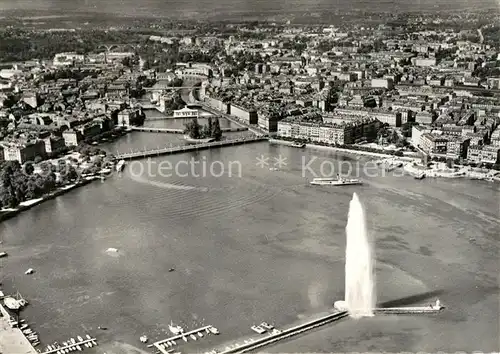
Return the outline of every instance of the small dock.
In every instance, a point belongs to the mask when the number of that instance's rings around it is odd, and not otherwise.
[[[66,353],[70,351],[81,350],[82,350],[87,347],[89,347],[84,344],[89,344],[92,346],[97,346],[97,343],[96,338],[91,337],[81,341],[75,341],[75,343],[68,344],[64,346],[65,345],[43,352],[42,354],[62,353]],[[80,347],[80,349],[77,348]]]
[[[187,338],[189,341],[190,335],[196,335],[201,332],[202,332],[204,336],[209,334],[209,329],[214,327],[210,325],[207,326],[201,327],[197,329],[192,330],[188,332],[184,332],[166,339],[161,340],[154,343],[152,344],[163,354],[167,354],[170,352],[165,349],[165,344],[169,342],[179,340],[183,340],[183,338]]]

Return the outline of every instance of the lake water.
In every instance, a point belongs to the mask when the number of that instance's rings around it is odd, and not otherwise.
[[[376,281],[379,301],[400,304],[431,303],[437,296],[448,309],[438,316],[382,316],[356,321],[348,320],[268,349],[275,352],[446,351],[498,350],[498,264],[499,186],[477,181],[427,179],[417,181],[409,177],[387,176],[366,176],[363,170],[364,160],[353,160],[325,151],[296,149],[265,142],[156,158],[129,164],[123,174],[87,186],[36,207],[0,225],[1,248],[10,255],[0,260],[0,269],[5,291],[20,291],[31,303],[22,314],[46,342],[61,341],[87,332],[97,336],[101,344],[96,353],[133,353],[132,346],[147,350],[139,341],[139,336],[146,333],[150,339],[162,339],[170,321],[192,328],[200,324],[214,324],[222,334],[183,345],[181,351],[194,352],[251,333],[250,326],[265,321],[284,326],[307,315],[327,310],[344,294],[344,251],[348,204],[355,190],[366,207],[369,229],[376,241]],[[307,184],[302,169],[312,159],[316,159],[310,166],[313,171],[342,162],[344,171],[349,160],[366,184],[362,186],[335,188],[315,188]],[[175,135],[134,132],[106,147],[111,151],[133,150],[178,142]],[[206,163],[205,172],[218,161],[214,169],[219,177],[197,170],[198,178],[186,168],[170,177],[160,175],[160,163],[176,166],[192,159]],[[256,166],[257,157],[269,157],[267,167]],[[285,164],[278,170],[270,171],[279,156]],[[24,271],[31,267],[37,272],[25,276]],[[107,326],[107,331],[98,331],[96,326]],[[119,252],[107,252],[107,248],[116,248]]]

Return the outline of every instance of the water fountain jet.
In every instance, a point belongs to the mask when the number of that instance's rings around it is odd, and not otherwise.
[[[352,318],[358,318],[372,316],[376,300],[375,292],[374,269],[373,243],[366,226],[366,218],[364,208],[355,192],[349,206],[348,222],[346,228],[346,252],[345,275],[345,292],[344,305]]]

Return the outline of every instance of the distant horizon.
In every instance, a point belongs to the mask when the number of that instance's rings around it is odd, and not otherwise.
[[[500,0],[275,0],[271,1],[265,0],[144,0],[26,0],[0,0],[0,15],[5,15],[23,13],[29,13],[34,11],[49,12],[56,14],[79,15],[98,13],[105,15],[109,15],[137,17],[169,17],[183,15],[183,17],[197,17],[204,18],[225,15],[249,15],[254,14],[287,15],[293,13],[338,12],[343,13],[354,10],[364,10],[374,12],[384,12],[389,11],[393,13],[401,12],[438,11],[478,10],[496,8],[500,10]]]

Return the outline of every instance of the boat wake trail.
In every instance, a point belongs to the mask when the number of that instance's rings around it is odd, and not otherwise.
[[[165,189],[184,190],[188,191],[189,190],[196,190],[206,192],[208,191],[208,188],[204,187],[200,187],[183,185],[167,183],[164,182],[152,181],[142,177],[135,176],[131,176],[131,179],[138,183],[151,185],[157,187]]]

